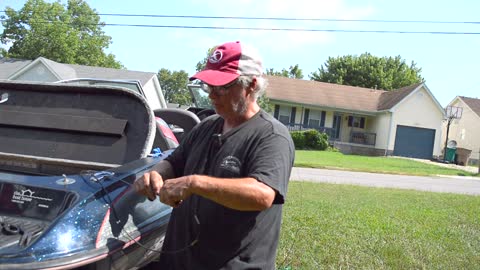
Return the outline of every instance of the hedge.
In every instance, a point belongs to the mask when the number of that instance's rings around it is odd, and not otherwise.
[[[320,133],[318,130],[312,129],[311,130],[299,131],[291,131],[290,133],[294,143],[295,149],[300,150],[326,150],[328,147],[328,135],[325,133]]]

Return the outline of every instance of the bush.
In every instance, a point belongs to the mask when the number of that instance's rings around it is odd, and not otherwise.
[[[341,152],[339,149],[334,147],[335,146],[330,145],[329,146],[326,150],[326,151],[333,152]]]
[[[292,131],[290,133],[296,149],[305,149],[305,139],[304,135],[302,131]]]
[[[307,149],[314,150],[326,150],[328,147],[328,135],[325,133],[320,133],[319,131],[312,129],[313,130],[299,131],[292,131],[291,134],[294,143],[297,150]]]

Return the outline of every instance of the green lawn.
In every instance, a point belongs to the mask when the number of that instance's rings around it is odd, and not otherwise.
[[[277,259],[277,267],[282,270],[313,269],[479,269],[480,261],[480,196],[473,196],[351,186],[347,185],[325,184],[290,181],[287,199],[284,209],[284,215]]]
[[[461,170],[456,170],[406,159],[386,157],[373,157],[354,155],[345,155],[339,152],[323,151],[316,151],[296,150],[295,166],[302,167],[336,169],[356,171],[398,174],[419,175],[450,175],[473,176],[477,175]]]

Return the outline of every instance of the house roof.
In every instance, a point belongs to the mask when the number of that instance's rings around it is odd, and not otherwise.
[[[126,80],[130,79],[139,80],[143,87],[153,76],[156,76],[156,74],[152,72],[148,72],[134,71],[122,69],[118,69],[97,67],[77,65],[71,64],[66,64],[76,72],[76,78],[85,78],[108,79],[126,79]]]
[[[314,106],[366,112],[374,112],[391,109],[419,87],[422,83],[416,84],[393,91],[378,90],[366,88],[342,85],[306,80],[293,79],[284,77],[270,76],[266,76],[268,80],[267,97],[273,100],[288,102]]]
[[[383,93],[378,101],[378,105],[377,109],[380,110],[387,110],[392,108],[407,96],[419,87],[422,83],[418,83],[410,86],[405,87],[392,91],[388,91]]]
[[[39,61],[44,63],[51,71],[55,73],[60,80],[64,80],[80,78],[107,79],[113,79],[136,80],[140,81],[141,85],[143,86],[156,74],[152,72],[133,71],[129,70],[98,67],[59,63],[42,57],[40,57],[35,60],[21,60],[4,58],[0,58],[0,79],[8,79],[28,69],[28,65],[33,64]]]
[[[458,97],[463,100],[480,118],[480,99],[474,98],[472,98],[460,96]]]
[[[4,58],[0,57],[0,79],[6,80],[18,70],[21,69],[26,66],[32,62],[32,60],[25,60],[10,58]]]

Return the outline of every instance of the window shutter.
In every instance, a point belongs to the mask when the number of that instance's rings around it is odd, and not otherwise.
[[[348,116],[348,126],[351,127],[353,126],[353,116]]]
[[[296,113],[296,107],[292,107],[291,111],[290,122],[290,123],[294,123],[293,124],[297,121],[295,121]]]
[[[322,110],[321,117],[320,127],[325,127],[325,123],[326,113],[327,112],[323,111]]]
[[[274,118],[278,119],[279,117],[279,113],[280,107],[279,105],[275,105],[274,112]]]
[[[360,122],[360,128],[364,129],[365,127],[365,117],[361,117]]]
[[[306,127],[308,126],[309,116],[309,109],[305,109],[304,120],[303,124],[305,128]]]

